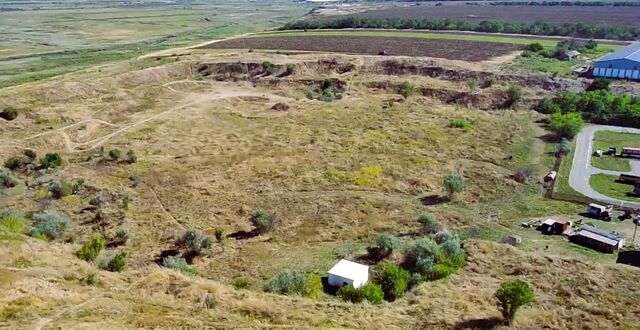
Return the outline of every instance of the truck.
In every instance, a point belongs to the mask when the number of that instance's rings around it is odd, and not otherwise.
[[[593,218],[610,221],[613,209],[612,205],[605,206],[593,203],[592,203],[588,205],[586,212],[588,216]]]
[[[635,157],[640,157],[640,148],[624,147],[623,146],[620,156],[623,157],[632,157],[637,158]]]

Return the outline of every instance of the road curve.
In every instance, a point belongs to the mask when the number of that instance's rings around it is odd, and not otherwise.
[[[621,172],[605,170],[596,168],[591,165],[591,158],[593,151],[593,138],[595,133],[602,130],[618,132],[640,134],[640,129],[624,127],[597,125],[591,125],[583,128],[577,136],[575,150],[569,180],[569,185],[576,191],[590,198],[606,204],[636,208],[640,208],[640,203],[621,200],[606,196],[592,189],[589,182],[591,176],[600,173],[612,175],[618,175],[622,173],[626,173],[636,175],[640,175],[640,163],[631,160],[632,172]]]

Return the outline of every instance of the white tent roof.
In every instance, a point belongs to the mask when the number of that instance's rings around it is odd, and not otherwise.
[[[546,225],[550,226],[555,224],[557,222],[553,219],[548,219],[544,221],[543,224]]]
[[[342,259],[335,265],[329,270],[329,274],[349,279],[368,278],[368,266]]]

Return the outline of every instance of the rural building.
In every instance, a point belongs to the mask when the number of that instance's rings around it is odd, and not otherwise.
[[[340,287],[348,285],[357,288],[367,283],[369,274],[368,266],[342,259],[334,266],[329,271],[328,282],[330,286]]]
[[[623,247],[625,240],[619,234],[607,232],[591,226],[585,225],[581,229],[577,234],[572,237],[573,241],[579,244],[604,252],[611,253]]]
[[[576,58],[581,54],[579,51],[575,50],[571,50],[564,53],[564,59],[566,59],[569,61],[571,61]]]
[[[596,77],[623,78],[634,80],[640,80],[640,43],[636,42],[617,51],[609,54],[596,60],[594,64],[593,76]]]
[[[543,234],[552,235],[560,235],[564,233],[571,227],[572,223],[569,221],[561,220],[547,219],[540,225],[539,229]]]
[[[631,175],[627,174],[620,174],[618,180],[619,183],[630,184],[631,184],[635,185],[640,183],[640,177],[638,176]]]
[[[517,235],[510,235],[506,237],[504,241],[508,244],[514,246],[519,245],[522,243],[522,239],[521,236]]]

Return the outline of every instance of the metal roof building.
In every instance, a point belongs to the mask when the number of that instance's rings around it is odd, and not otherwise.
[[[600,58],[595,61],[593,75],[595,77],[624,78],[634,80],[640,80],[640,42],[636,42],[617,51]]]

